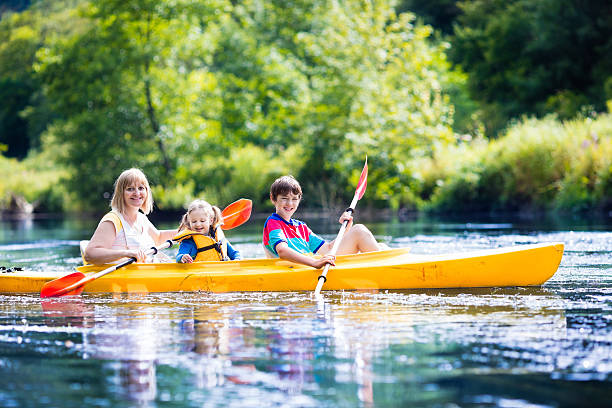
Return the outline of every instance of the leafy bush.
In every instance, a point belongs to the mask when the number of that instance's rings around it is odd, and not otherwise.
[[[468,143],[441,149],[430,159],[419,162],[421,200],[418,204],[420,208],[433,211],[489,210],[538,210],[555,209],[577,211],[598,208],[607,208],[611,205],[612,189],[612,115],[606,114],[595,118],[584,118],[563,122],[551,117],[540,119],[524,119],[510,128],[504,136],[497,140],[488,142],[481,139]]]
[[[612,205],[612,121],[608,115],[608,120],[593,120],[587,119],[583,126],[575,122],[571,126],[575,129],[575,143],[572,160],[563,179],[559,183],[559,193],[555,203],[556,208],[567,210],[587,210],[593,208],[611,209]]]
[[[177,172],[178,183],[174,186],[154,186],[154,195],[157,205],[163,209],[175,209],[187,206],[190,201],[196,198],[204,199],[222,208],[239,198],[248,198],[253,200],[255,207],[270,207],[268,200],[270,184],[278,177],[285,174],[298,174],[304,162],[303,149],[295,144],[278,155],[263,148],[251,145],[240,148],[234,149],[229,157],[222,159],[211,157],[206,157],[199,161],[183,165]]]
[[[460,210],[458,211],[481,210],[488,205],[478,193],[482,169],[481,159],[486,156],[489,149],[487,141],[482,139],[478,139],[469,144],[464,143],[439,149],[432,158],[422,159],[415,167],[413,174],[416,178],[422,180],[422,188],[420,192],[420,201],[416,203],[417,207],[428,210],[445,211]]]
[[[0,156],[0,171],[8,176],[0,178],[0,210],[17,210],[12,207],[16,201],[20,201],[22,207],[28,207],[37,212],[59,212],[71,207],[69,196],[60,181],[66,176],[66,171],[62,168],[57,166],[50,158],[48,154],[29,155],[24,161]]]

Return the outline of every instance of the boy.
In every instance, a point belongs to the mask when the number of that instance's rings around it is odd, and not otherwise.
[[[263,242],[265,250],[272,256],[307,265],[318,269],[328,264],[335,265],[335,256],[329,254],[335,241],[327,242],[311,231],[305,223],[291,218],[297,209],[302,197],[302,191],[299,182],[291,176],[283,176],[274,181],[270,189],[270,198],[276,209],[275,213],[268,217],[265,223],[263,233]],[[379,244],[369,230],[362,224],[352,226],[352,216],[348,211],[341,215],[339,222],[349,221],[343,238],[337,251],[339,255],[375,251],[389,248],[384,244]],[[322,257],[312,258],[312,254],[322,255]]]

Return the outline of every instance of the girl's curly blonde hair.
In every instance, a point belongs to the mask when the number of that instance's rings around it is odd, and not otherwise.
[[[204,200],[196,199],[189,204],[187,211],[183,216],[178,230],[180,231],[184,229],[191,229],[189,221],[189,214],[195,210],[200,209],[204,211],[210,218],[210,229],[209,234],[213,235],[212,234],[218,226],[223,225],[223,219],[221,210],[217,206],[213,206]]]

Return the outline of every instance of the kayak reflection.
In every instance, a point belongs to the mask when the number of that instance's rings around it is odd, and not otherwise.
[[[95,314],[93,306],[86,303],[81,296],[68,296],[63,298],[57,298],[41,299],[41,305],[44,317],[48,326],[57,327],[67,326],[76,327],[94,327],[94,322]]]
[[[158,320],[151,316],[139,312],[137,308],[118,309],[116,314],[108,314],[108,306],[101,305],[79,297],[68,297],[56,299],[42,299],[41,304],[46,321],[49,326],[67,326],[89,328],[84,331],[79,349],[84,359],[95,359],[105,361],[104,369],[114,373],[105,379],[115,391],[118,399],[142,402],[155,400],[156,394],[156,363],[158,344],[157,332],[164,326],[165,320]]]
[[[309,400],[331,383],[348,405],[375,406],[390,394],[384,379],[407,375],[394,372],[399,365],[412,374],[410,386],[418,390],[430,376],[440,376],[443,366],[431,368],[425,358],[435,358],[448,344],[463,343],[470,356],[471,343],[478,344],[479,353],[502,351],[511,357],[527,350],[536,357],[549,351],[536,349],[544,341],[564,338],[567,331],[563,300],[545,288],[491,288],[483,289],[360,292],[326,292],[322,302],[313,302],[309,293],[265,294],[165,294],[134,296],[84,296],[82,300],[58,300],[42,304],[48,326],[82,326],[82,344],[78,347],[84,359],[102,360],[108,390],[118,398],[143,403],[160,400],[179,394],[198,403],[241,387],[244,393],[265,389],[293,398],[296,406],[306,397],[309,402],[302,405],[316,405],[316,399]]]

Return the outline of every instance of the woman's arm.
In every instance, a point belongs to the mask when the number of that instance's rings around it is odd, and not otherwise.
[[[157,246],[166,241],[171,239],[179,232],[175,229],[171,230],[159,230],[147,219],[149,226],[148,230],[150,235],[153,239],[156,245]]]
[[[146,257],[143,250],[139,249],[135,250],[123,249],[111,249],[116,237],[116,232],[114,224],[110,221],[104,221],[99,224],[85,250],[85,259],[94,264],[101,264],[111,262],[126,257],[132,257],[136,258],[138,262],[144,262]]]

